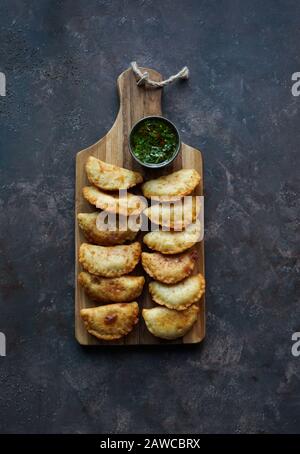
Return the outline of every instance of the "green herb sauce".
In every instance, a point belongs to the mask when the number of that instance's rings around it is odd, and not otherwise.
[[[164,121],[159,119],[148,119],[141,123],[133,133],[131,139],[131,143],[133,154],[142,162],[150,164],[158,164],[167,161],[175,154],[178,143],[178,137],[173,127]]]

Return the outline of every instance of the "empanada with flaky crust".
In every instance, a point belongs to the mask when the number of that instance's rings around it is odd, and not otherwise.
[[[199,274],[189,277],[179,283],[172,285],[165,284],[160,282],[154,281],[149,284],[149,291],[154,301],[158,304],[168,307],[168,308],[180,311],[184,310],[199,300],[205,291],[205,281],[203,276],[199,272]]]
[[[168,175],[159,177],[159,178],[147,181],[142,186],[142,190],[145,197],[154,199],[155,200],[175,200],[184,196],[191,194],[200,181],[200,175],[196,170],[192,169],[182,169],[180,170]]]
[[[136,185],[142,182],[143,178],[141,174],[137,172],[113,165],[100,160],[92,156],[87,159],[86,168],[87,176],[90,182],[101,189],[109,191],[113,191],[121,189],[127,189]]]
[[[108,212],[116,213],[124,216],[137,215],[143,211],[147,205],[146,201],[143,197],[132,194],[126,191],[126,193],[120,195],[119,193],[108,194],[95,187],[91,186],[87,186],[83,188],[83,195],[86,200],[93,205],[97,207]]]
[[[108,340],[113,340],[118,339],[130,333],[135,325],[138,323],[138,318],[139,310],[138,305],[135,301],[130,303],[112,304],[91,308],[81,309],[80,314],[88,332],[99,339]]]
[[[85,270],[93,274],[104,277],[118,277],[130,273],[135,267],[140,259],[141,251],[141,246],[139,242],[136,242],[129,245],[123,245],[107,247],[101,246],[97,246],[85,243],[81,244],[79,251],[79,261]]]
[[[155,250],[164,254],[176,254],[182,252],[191,247],[200,239],[201,229],[201,225],[199,220],[197,220],[196,223],[190,224],[185,230],[181,231],[161,231],[163,230],[149,232],[143,237],[143,241],[150,249]]]
[[[148,309],[143,309],[142,314],[148,329],[154,336],[164,339],[171,340],[184,336],[190,329],[196,321],[199,310],[198,305],[191,305],[188,309],[181,311],[172,310],[165,307],[156,307]]]
[[[144,210],[143,212],[153,223],[161,225],[170,229],[181,230],[191,224],[195,222],[199,214],[200,210],[200,201],[199,197],[188,196],[183,199],[179,200],[175,202],[157,203],[152,205]]]
[[[197,251],[191,251],[177,255],[167,256],[160,253],[150,253],[142,252],[141,258],[143,267],[150,276],[156,280],[168,284],[174,284],[184,279],[190,275],[194,268],[197,255]]]
[[[100,212],[94,212],[92,213],[79,213],[77,217],[79,226],[83,232],[87,240],[92,243],[98,245],[107,246],[111,246],[115,245],[122,244],[127,241],[133,241],[135,238],[138,232],[132,230],[127,226],[126,230],[122,230],[118,228],[118,223],[115,230],[110,229],[106,230],[102,230],[98,229],[96,222]]]
[[[135,300],[142,292],[145,280],[144,276],[132,276],[130,275],[113,278],[105,278],[96,276],[85,272],[81,272],[78,277],[78,280],[80,284],[84,289],[87,294],[92,300],[100,303],[125,302],[129,302]]]

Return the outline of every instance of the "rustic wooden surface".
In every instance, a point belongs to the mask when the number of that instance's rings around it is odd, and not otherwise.
[[[203,169],[201,152],[185,144],[182,144],[180,153],[174,162],[166,168],[157,170],[145,169],[133,160],[128,148],[128,139],[132,126],[143,117],[151,115],[161,115],[161,97],[162,91],[158,89],[147,89],[137,86],[135,78],[132,72],[129,68],[119,76],[117,85],[120,99],[120,108],[116,120],[109,132],[101,139],[91,146],[79,152],[76,159],[75,243],[75,335],[79,343],[83,345],[123,345],[156,344],[185,344],[201,342],[205,335],[205,300],[204,295],[199,303],[200,309],[197,321],[189,332],[182,338],[175,341],[165,341],[152,336],[147,329],[141,315],[139,323],[129,335],[122,339],[115,341],[100,341],[87,333],[79,314],[81,308],[94,306],[77,282],[77,277],[82,269],[78,261],[78,253],[81,242],[86,241],[77,224],[77,214],[81,212],[90,212],[96,210],[82,197],[82,188],[89,184],[85,172],[85,163],[88,156],[92,155],[104,161],[128,168],[137,170],[143,174],[146,180],[184,168],[195,168],[202,177],[199,187],[195,189],[195,194],[203,196]],[[204,274],[204,246],[203,241],[194,246],[198,253],[198,258],[194,273],[200,272]],[[144,307],[150,307],[154,306],[148,292],[148,279],[146,275],[146,281],[142,295],[138,299],[140,310]],[[154,80],[161,80],[161,75],[155,71],[147,69]],[[145,274],[140,263],[132,274],[140,275]],[[137,239],[141,241],[144,233],[140,232]],[[143,243],[143,251],[148,249]]]

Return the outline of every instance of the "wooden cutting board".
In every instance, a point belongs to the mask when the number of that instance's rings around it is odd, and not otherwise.
[[[133,345],[198,343],[205,337],[205,300],[204,295],[199,303],[200,308],[198,319],[191,330],[183,338],[172,341],[160,340],[149,333],[141,316],[138,324],[130,334],[124,338],[116,341],[100,341],[88,334],[80,317],[80,309],[94,306],[78,283],[77,278],[82,269],[78,261],[79,246],[86,241],[78,226],[77,219],[77,214],[81,212],[90,212],[95,211],[95,207],[91,206],[83,197],[82,192],[83,187],[89,184],[86,176],[85,165],[87,158],[92,155],[104,161],[130,169],[137,170],[143,174],[145,181],[184,168],[195,168],[201,176],[201,183],[194,193],[198,195],[203,195],[203,169],[201,151],[182,143],[181,150],[175,161],[165,169],[145,169],[133,160],[128,148],[128,139],[132,126],[143,117],[151,115],[162,115],[161,104],[162,89],[154,89],[137,86],[135,76],[130,68],[118,77],[117,83],[120,100],[120,108],[116,119],[112,127],[106,135],[93,145],[79,152],[76,158],[76,189],[75,212],[75,248],[76,254],[75,259],[76,263],[75,270],[75,333],[77,341],[82,345]],[[146,276],[146,281],[143,292],[138,301],[141,309],[155,306],[148,293],[148,279],[140,263],[132,274]],[[202,241],[194,246],[198,253],[198,259],[194,274],[201,272],[204,276],[204,242]],[[161,74],[153,70],[142,68],[142,71],[148,71],[151,79],[158,81],[162,80]],[[137,237],[137,241],[142,241],[142,231]],[[142,247],[145,252],[148,248],[142,243]]]

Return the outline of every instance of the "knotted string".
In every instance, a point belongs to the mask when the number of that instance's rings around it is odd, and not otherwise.
[[[139,86],[143,85],[150,86],[156,88],[161,88],[179,79],[188,79],[189,77],[189,70],[187,66],[184,67],[175,75],[170,76],[168,79],[161,81],[155,81],[151,79],[150,80],[149,74],[146,70],[143,74],[141,71],[138,66],[136,62],[132,62],[131,65],[133,71],[137,78],[137,85]]]

